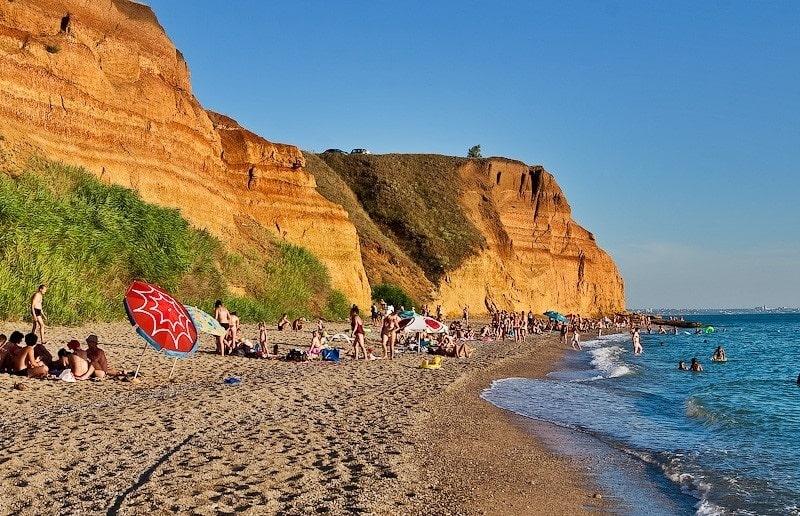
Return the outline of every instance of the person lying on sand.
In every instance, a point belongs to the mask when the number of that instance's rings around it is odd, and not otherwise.
[[[117,370],[109,364],[105,351],[98,347],[98,337],[92,333],[86,339],[88,349],[86,353],[88,360],[98,373],[102,372],[106,375],[111,376],[125,375],[125,371],[121,371]]]
[[[29,333],[24,337],[25,346],[20,353],[15,356],[13,367],[13,374],[20,376],[27,376],[33,378],[44,378],[48,373],[48,367],[39,359],[35,357],[35,347],[38,340],[37,334]]]
[[[693,372],[703,372],[703,368],[702,366],[697,359],[698,358],[692,358],[691,360],[690,371]]]

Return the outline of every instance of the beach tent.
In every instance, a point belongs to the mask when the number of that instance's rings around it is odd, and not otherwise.
[[[159,286],[136,280],[130,285],[123,299],[123,304],[129,319],[137,334],[145,340],[143,355],[148,346],[172,358],[186,358],[195,352],[199,344],[198,331],[187,309]],[[134,377],[138,375],[140,362]],[[175,368],[174,362],[170,378]]]
[[[562,314],[558,312],[552,311],[548,311],[543,314],[549,318],[563,323],[567,322],[567,318]]]

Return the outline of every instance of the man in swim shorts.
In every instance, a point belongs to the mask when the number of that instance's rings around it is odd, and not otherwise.
[[[46,317],[43,311],[43,296],[47,291],[47,286],[41,283],[31,298],[31,314],[33,323],[31,333],[38,334],[39,340],[43,343],[45,342],[43,330]]]
[[[38,339],[37,334],[30,333],[24,336],[25,343],[25,347],[14,357],[13,374],[35,378],[44,378],[48,373],[48,368],[42,361],[35,357],[35,349]]]
[[[230,325],[230,313],[221,300],[216,300],[215,307],[214,317],[225,330],[229,333]],[[225,354],[225,343],[228,338],[228,333],[223,337],[217,336],[216,341],[217,353],[224,357]]]

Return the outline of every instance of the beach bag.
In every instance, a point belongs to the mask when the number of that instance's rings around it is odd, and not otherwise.
[[[59,380],[67,382],[76,382],[76,380],[71,370],[69,369],[64,369],[58,377]]]
[[[327,349],[322,349],[321,354],[322,360],[326,361],[339,362],[340,358],[339,348],[329,348]]]
[[[303,362],[309,360],[306,352],[297,349],[293,349],[288,352],[286,359],[288,361],[299,362]]]

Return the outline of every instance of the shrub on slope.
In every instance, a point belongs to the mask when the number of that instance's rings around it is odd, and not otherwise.
[[[44,303],[51,323],[75,324],[93,320],[110,320],[124,317],[120,298],[130,280],[140,278],[161,285],[183,301],[210,309],[214,299],[223,297],[234,307],[242,304],[245,321],[253,313],[270,320],[283,311],[296,315],[311,313],[314,308],[328,316],[343,316],[341,294],[330,289],[330,279],[324,266],[305,250],[282,243],[270,243],[270,252],[245,258],[226,253],[218,240],[205,232],[191,227],[178,211],[144,203],[135,191],[102,183],[82,169],[44,161],[36,161],[16,179],[0,172],[0,319],[16,319],[27,316],[29,297],[40,282],[50,286]],[[228,294],[226,276],[233,270],[237,274],[247,270],[248,286],[260,286],[235,296]]]

